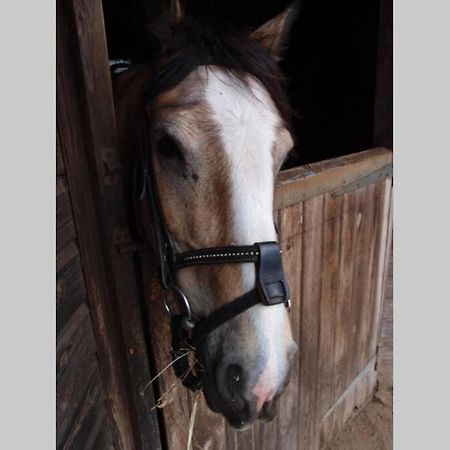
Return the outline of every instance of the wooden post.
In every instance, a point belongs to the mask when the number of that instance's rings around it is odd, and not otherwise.
[[[161,445],[156,412],[150,410],[155,403],[152,386],[143,393],[142,388],[151,378],[142,318],[133,247],[130,236],[125,183],[122,178],[120,157],[117,146],[113,100],[101,4],[101,0],[58,0],[57,7],[57,117],[58,134],[68,182],[86,287],[86,291],[96,344],[98,360],[115,447],[123,450],[160,449]]]

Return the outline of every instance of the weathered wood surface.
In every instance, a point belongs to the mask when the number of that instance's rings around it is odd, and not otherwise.
[[[291,315],[294,337],[299,345],[299,352],[287,391],[280,400],[278,417],[270,424],[257,423],[252,429],[239,433],[227,426],[221,417],[208,411],[203,399],[199,400],[194,430],[194,448],[246,450],[284,449],[315,450],[327,445],[333,436],[340,431],[356,409],[361,407],[373,394],[376,383],[377,336],[379,332],[386,258],[390,232],[392,153],[384,149],[375,149],[364,152],[281,172],[276,191],[276,206],[285,266],[292,292],[293,305]],[[186,449],[189,422],[194,399],[178,382],[171,371],[167,371],[159,379],[160,394],[172,390],[162,411],[166,430],[167,446],[170,450]],[[146,289],[156,370],[161,370],[169,361],[169,322],[161,304],[158,281],[156,276],[148,280]],[[151,269],[149,265],[143,269],[145,273]]]
[[[161,445],[157,416],[151,408],[154,403],[153,388],[149,388],[142,395],[142,387],[152,376],[142,314],[142,298],[139,293],[138,270],[129,228],[128,206],[123,169],[117,148],[114,111],[101,1],[57,0],[57,154],[58,258],[57,304],[58,344],[65,341],[69,330],[79,327],[86,331],[80,339],[90,341],[77,346],[78,351],[71,352],[63,351],[63,361],[70,354],[70,370],[65,370],[58,388],[58,423],[63,424],[58,436],[58,448],[109,448],[113,440],[116,449],[160,449]],[[79,373],[80,392],[72,387],[77,380],[69,377],[73,373]],[[90,393],[80,397],[84,403],[78,401],[78,396],[87,385]],[[85,315],[79,315],[81,307]]]
[[[71,202],[67,186],[64,164],[58,144],[57,149],[56,209],[57,219],[57,263],[56,267],[57,277],[56,293],[57,329],[56,367],[57,381],[57,422],[56,427],[57,449],[112,449],[112,434],[106,415],[105,400],[96,353],[96,345],[87,303],[86,290],[76,235]]]

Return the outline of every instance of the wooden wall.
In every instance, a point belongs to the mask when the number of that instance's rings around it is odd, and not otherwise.
[[[97,350],[88,308],[86,289],[76,233],[71,201],[67,182],[67,178],[58,140],[57,138],[57,177],[56,181],[57,225],[57,283],[56,290],[57,338],[56,361],[57,373],[57,449],[82,449],[87,448],[112,449],[112,434],[106,415],[105,398],[96,354]]]
[[[126,185],[115,133],[115,119],[101,5],[98,0],[58,0],[57,5],[57,309],[57,448],[82,450],[111,448],[127,450],[160,449],[162,445],[156,413],[152,408],[154,400],[152,387],[142,393],[142,387],[151,377],[148,344],[143,323],[137,274],[139,270],[134,252],[138,246],[132,240],[129,227]]]
[[[364,152],[281,172],[276,191],[276,202],[281,243],[293,301],[291,316],[294,336],[299,345],[299,352],[288,388],[280,400],[278,416],[271,424],[258,423],[250,430],[237,432],[230,428],[222,417],[209,411],[202,397],[197,398],[182,387],[170,370],[159,379],[159,391],[168,393],[163,411],[168,448],[172,450],[186,449],[189,425],[194,403],[198,402],[194,433],[194,448],[246,450],[283,449],[313,450],[323,448],[342,427],[352,414],[370,398],[376,386],[377,346],[382,306],[384,277],[390,228],[392,173],[392,153],[384,148]],[[147,286],[153,347],[158,370],[169,362],[169,324],[161,303],[157,277],[152,277]]]

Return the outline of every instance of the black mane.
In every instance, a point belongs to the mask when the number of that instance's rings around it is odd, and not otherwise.
[[[182,24],[174,28],[170,42],[166,50],[160,53],[156,59],[156,75],[144,86],[143,95],[145,101],[150,101],[158,94],[176,86],[193,71],[201,65],[217,65],[228,71],[238,82],[242,83],[244,74],[250,74],[260,81],[271,96],[286,126],[290,128],[290,120],[291,112],[284,89],[284,78],[274,58],[255,40],[251,38],[249,32],[235,30],[220,24],[207,26],[193,21],[186,21]]]

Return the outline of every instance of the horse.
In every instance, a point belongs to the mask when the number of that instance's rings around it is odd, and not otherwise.
[[[277,234],[273,213],[275,178],[294,144],[290,124],[290,110],[278,62],[298,9],[295,2],[284,11],[253,31],[241,31],[216,24],[207,26],[187,17],[179,1],[172,1],[170,20],[160,40],[160,51],[151,63],[127,69],[113,80],[119,145],[127,157],[136,152],[141,165],[151,166],[151,179],[147,188],[151,194],[151,205],[139,204],[146,229],[155,228],[155,216],[164,224],[157,243],[163,253],[168,245],[179,254],[191,254],[191,259],[206,257],[198,249],[222,249],[215,256],[220,264],[188,264],[171,275],[190,317],[205,318],[215,314],[216,323],[202,339],[199,353],[201,386],[210,409],[223,415],[234,428],[245,429],[258,419],[272,420],[276,413],[276,402],[287,386],[291,364],[298,350],[292,336],[285,294],[275,302],[254,302],[223,318],[226,309],[230,310],[234,299],[240,299],[261,283],[261,271],[241,252],[234,252],[235,260],[226,259],[223,249],[241,249],[256,242],[273,244],[257,248],[262,252],[269,248],[275,261],[278,257]],[[160,261],[164,266],[167,255],[163,254]]]

